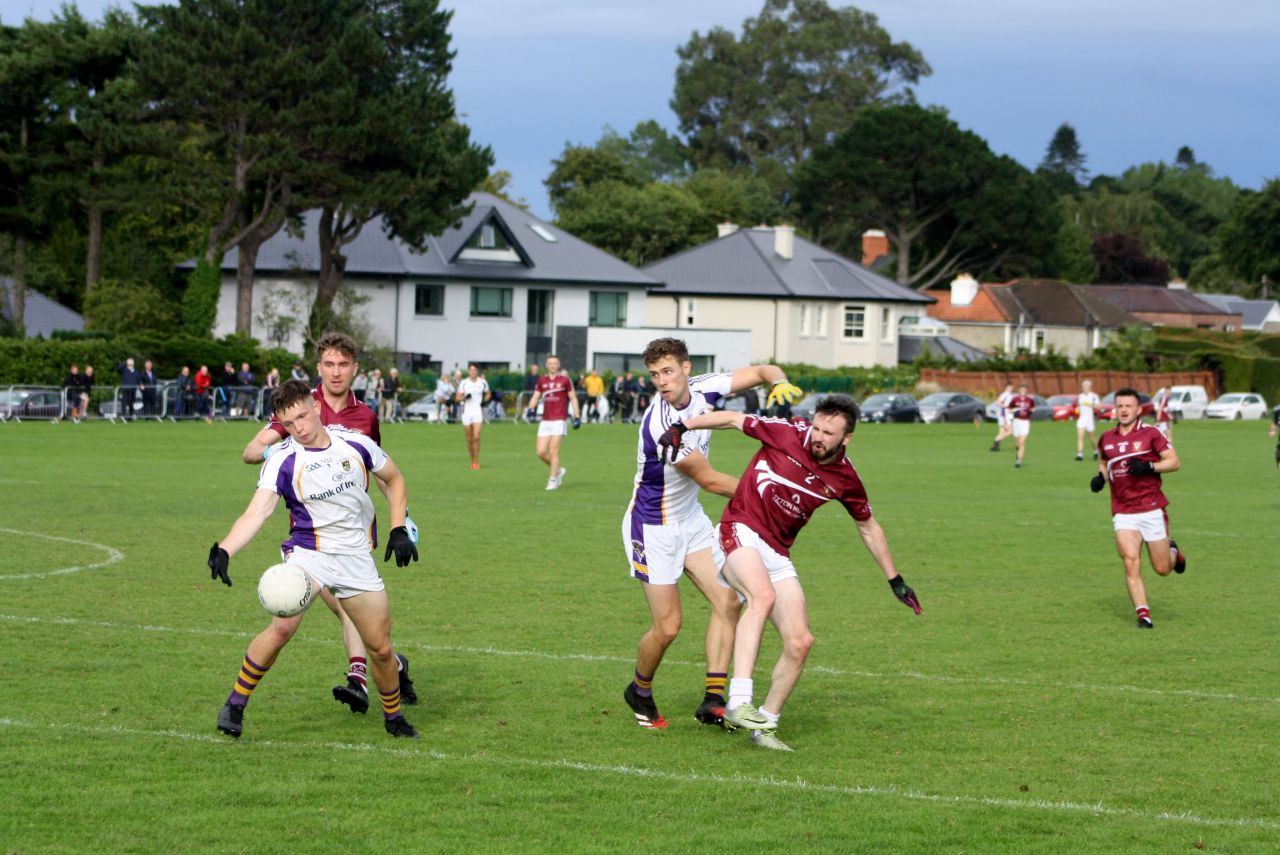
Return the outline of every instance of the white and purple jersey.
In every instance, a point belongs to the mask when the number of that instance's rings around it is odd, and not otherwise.
[[[263,465],[257,487],[275,492],[283,499],[290,513],[290,534],[281,546],[285,553],[295,547],[331,554],[368,554],[377,544],[375,510],[367,492],[371,472],[378,472],[389,458],[377,443],[357,431],[330,425],[327,429],[331,442],[328,448],[316,449],[302,447],[292,438],[286,439]]]
[[[661,458],[658,440],[674,422],[683,421],[713,409],[718,401],[731,393],[732,375],[727,373],[698,375],[689,379],[690,400],[685,407],[678,409],[657,395],[643,415],[639,435],[635,486],[629,510],[634,521],[651,524],[663,524],[685,519],[702,511],[698,501],[699,485]],[[696,450],[708,457],[711,430],[685,432],[677,457],[679,461]]]

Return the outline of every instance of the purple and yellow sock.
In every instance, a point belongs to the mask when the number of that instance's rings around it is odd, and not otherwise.
[[[705,693],[716,695],[723,699],[727,696],[727,689],[728,677],[727,673],[707,672],[705,679]]]
[[[270,668],[258,665],[246,654],[242,662],[239,673],[232,691],[228,698],[227,703],[235,705],[246,705],[251,695]]]
[[[634,683],[636,689],[636,693],[639,697],[643,697],[647,698],[652,697],[652,689],[653,675],[642,675],[638,670],[635,672]]]
[[[349,668],[347,674],[348,679],[352,679],[358,682],[367,689],[367,660],[363,657],[349,657]]]
[[[379,692],[385,720],[393,719],[401,716],[400,691],[398,687],[389,692]]]

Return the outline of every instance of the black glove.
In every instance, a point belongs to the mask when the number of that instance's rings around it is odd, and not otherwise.
[[[473,397],[471,393],[466,393],[464,397],[464,400],[469,400]]]
[[[531,421],[535,418],[536,412],[535,408],[526,408],[525,415],[526,421]]]
[[[900,575],[888,581],[896,598],[905,605],[913,609],[916,615],[922,614],[922,607],[914,591],[905,582],[904,578]]]
[[[675,422],[658,438],[659,450],[659,460],[668,460],[674,464],[678,455],[683,435],[689,430],[682,422]]]
[[[1100,473],[1091,478],[1090,487],[1093,493],[1097,493],[1102,491],[1106,484],[1106,478]]]
[[[578,430],[581,426],[581,419],[575,417],[573,420],[573,429]]]
[[[1128,462],[1127,471],[1129,475],[1150,475],[1155,474],[1153,464],[1148,461],[1139,459],[1133,459]]]
[[[384,562],[389,560],[394,551],[396,558],[396,566],[401,567],[407,566],[410,562],[419,560],[416,546],[412,541],[407,531],[407,527],[402,525],[391,529],[388,538],[387,546],[384,556]]]
[[[229,557],[228,553],[215,542],[210,549],[207,563],[211,570],[211,580],[220,580],[226,585],[231,587],[232,583],[228,573]]]

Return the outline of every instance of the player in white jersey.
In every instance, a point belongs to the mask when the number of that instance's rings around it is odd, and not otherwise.
[[[775,365],[756,365],[731,372],[690,377],[692,367],[685,342],[670,337],[651,341],[642,356],[658,394],[642,416],[637,456],[637,472],[632,498],[623,520],[621,533],[632,576],[640,581],[651,613],[651,625],[639,641],[634,678],[623,693],[640,727],[667,728],[667,722],[659,713],[652,695],[653,678],[666,650],[678,634],[683,616],[677,583],[686,574],[713,607],[706,638],[707,669],[703,701],[694,714],[703,724],[722,724],[728,668],[739,609],[736,593],[716,580],[722,561],[712,524],[697,500],[700,488],[726,497],[733,494],[738,478],[713,470],[708,460],[710,431],[688,431],[673,463],[665,462],[657,441],[672,423],[711,410],[721,398],[761,384],[772,386],[768,403],[795,403],[803,393],[787,381],[784,372]]]
[[[1003,391],[996,399],[998,431],[990,450],[997,453],[1000,449],[1000,442],[1013,435],[1013,418],[1008,406],[1014,395],[1012,383],[1007,383]]]
[[[380,691],[385,728],[392,736],[418,738],[418,733],[401,714],[398,663],[390,639],[390,613],[386,591],[370,553],[377,541],[374,509],[367,492],[371,475],[384,486],[391,510],[391,529],[384,561],[394,553],[398,567],[418,558],[405,527],[406,490],[403,475],[375,441],[356,431],[322,425],[318,402],[305,382],[292,380],[282,385],[272,398],[274,416],[290,436],[262,467],[253,500],[223,539],[211,546],[208,562],[213,578],[230,586],[229,559],[250,543],[283,498],[290,515],[290,534],[281,546],[285,562],[302,566],[314,586],[319,585],[338,597],[366,647],[374,679]],[[245,706],[256,687],[296,631],[303,614],[288,618],[272,617],[270,625],[250,642],[231,693],[219,714],[218,729],[234,738],[241,735]]]
[[[1083,461],[1084,435],[1088,433],[1090,447],[1093,452],[1093,459],[1098,460],[1097,441],[1095,435],[1095,410],[1101,402],[1100,398],[1092,389],[1092,381],[1085,379],[1081,385],[1081,391],[1077,398],[1077,450],[1076,461]]]
[[[483,413],[484,406],[489,402],[491,394],[487,381],[479,375],[477,364],[469,364],[468,369],[468,376],[458,383],[456,398],[462,405],[461,421],[466,435],[468,451],[471,458],[471,469],[476,470],[480,469],[479,461],[480,435],[484,420]]]

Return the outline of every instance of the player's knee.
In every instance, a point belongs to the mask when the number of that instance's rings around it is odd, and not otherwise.
[[[801,632],[790,635],[784,642],[784,647],[787,654],[794,659],[803,660],[806,658],[812,647],[815,639],[811,633],[806,630]]]
[[[364,643],[369,657],[374,660],[383,661],[390,660],[394,654],[394,650],[389,638],[381,638],[377,639],[364,639]]]
[[[754,592],[748,594],[748,608],[762,611],[767,614],[771,613],[776,602],[776,592],[770,587],[763,590]]]
[[[294,635],[299,625],[298,620],[273,618],[268,630],[270,643],[277,649],[284,646]]]
[[[670,645],[677,637],[681,629],[682,621],[680,616],[676,616],[661,619],[655,622],[651,630],[657,641],[664,647]]]

